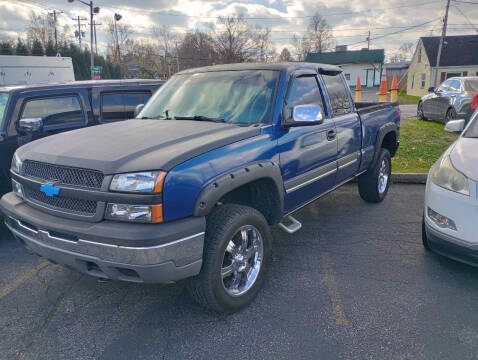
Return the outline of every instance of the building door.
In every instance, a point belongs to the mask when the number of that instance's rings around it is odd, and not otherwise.
[[[374,79],[375,69],[367,69],[367,87],[373,87],[374,85]]]

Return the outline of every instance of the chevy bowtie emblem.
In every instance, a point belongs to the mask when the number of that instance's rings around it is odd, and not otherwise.
[[[53,197],[58,196],[60,192],[60,188],[51,183],[47,183],[42,185],[41,184],[40,191],[44,193],[45,193],[45,195],[49,197]]]

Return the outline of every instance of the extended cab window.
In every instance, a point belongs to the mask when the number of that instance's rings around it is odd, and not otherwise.
[[[2,129],[3,125],[3,120],[5,115],[7,102],[9,97],[8,93],[0,93],[0,130]]]
[[[151,96],[151,93],[147,92],[116,92],[114,93],[106,93],[102,95],[102,119],[108,121],[129,119],[134,118],[134,112],[137,105],[146,103]]]
[[[307,75],[305,76],[301,76],[293,79],[287,94],[286,107],[286,112],[288,116],[292,116],[293,107],[299,105],[317,105],[321,107],[323,111],[325,111],[323,105],[322,98],[316,77],[313,75]]]
[[[340,75],[325,75],[325,74],[321,76],[324,81],[325,85],[332,107],[333,115],[336,116],[344,115],[352,112],[352,105],[351,100],[349,95],[349,91],[347,86]]]
[[[70,96],[65,96],[28,100],[24,106],[21,118],[41,118],[45,126],[69,124],[84,122],[85,121],[79,98],[74,95]]]
[[[243,70],[239,71],[220,71],[197,73],[186,73],[176,75],[158,90],[146,105],[140,115],[141,118],[170,119],[176,117],[191,117],[198,116],[224,120],[228,123],[247,125],[272,122],[270,114],[279,72],[272,70]]]

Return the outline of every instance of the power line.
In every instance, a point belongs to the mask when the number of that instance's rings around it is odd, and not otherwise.
[[[466,14],[462,12],[462,11],[457,5],[453,5],[454,8],[460,12],[460,13],[467,21],[475,30],[476,31],[478,32],[478,29],[476,27],[470,20],[466,15]]]

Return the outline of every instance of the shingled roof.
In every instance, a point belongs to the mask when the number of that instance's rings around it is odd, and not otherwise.
[[[440,66],[455,66],[478,65],[478,35],[463,35],[459,36],[447,36],[443,45],[440,61]],[[424,45],[427,56],[432,67],[436,66],[436,63],[440,37],[422,37],[421,39]]]
[[[327,64],[338,65],[344,64],[363,63],[383,63],[384,59],[384,49],[375,49],[371,50],[365,49],[367,50],[345,51],[328,52],[318,53],[309,53],[306,58],[306,62],[310,62]]]

